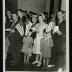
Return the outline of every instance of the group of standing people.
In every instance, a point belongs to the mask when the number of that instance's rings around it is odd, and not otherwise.
[[[7,36],[9,40],[8,51],[5,53],[9,52],[7,53],[11,54],[12,58],[10,61],[12,65],[14,65],[19,64],[20,58],[20,54],[23,53],[24,55],[24,62],[25,64],[29,64],[29,58],[33,55],[31,54],[35,54],[36,56],[36,58],[34,62],[32,62],[32,64],[36,64],[37,67],[40,67],[42,63],[42,58],[43,60],[43,68],[46,69],[44,68],[48,67],[49,61],[51,57],[51,50],[54,45],[58,45],[58,47],[60,47],[59,53],[63,54],[62,53],[61,47],[62,49],[64,48],[65,38],[66,34],[65,36],[66,29],[65,31],[65,21],[63,17],[64,17],[64,12],[62,10],[60,11],[56,14],[55,13],[51,14],[50,18],[49,19],[48,14],[47,12],[39,13],[39,14],[32,12],[27,13],[27,12],[20,9],[18,10],[17,11],[12,13],[12,15],[10,11],[7,11],[6,22],[6,31],[7,31],[9,27],[10,31],[9,29],[8,34]],[[57,42],[55,41],[60,42],[60,44],[55,44],[53,41],[53,37],[54,35],[58,36],[57,40],[54,41]],[[57,15],[57,20],[56,18]],[[7,57],[7,54],[6,55]]]

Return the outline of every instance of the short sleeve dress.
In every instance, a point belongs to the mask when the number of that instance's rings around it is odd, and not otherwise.
[[[49,23],[48,28],[47,26],[46,31],[49,33],[47,33],[45,38],[44,35],[42,39],[41,40],[40,45],[41,49],[40,47],[41,55],[44,57],[49,57],[50,59],[51,55],[51,49],[53,46],[53,40],[51,34],[51,30],[52,30],[54,26],[53,23]]]

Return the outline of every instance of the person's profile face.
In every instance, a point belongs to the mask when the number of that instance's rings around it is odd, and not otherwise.
[[[27,15],[24,13],[26,12],[21,13],[23,14],[23,16]]]
[[[35,15],[33,15],[32,20],[33,23],[36,23],[37,21],[37,16]]]
[[[57,16],[60,21],[63,17],[64,15],[62,12],[58,12]]]
[[[21,17],[22,17],[23,13],[21,11],[17,11],[18,16]]]
[[[39,22],[43,22],[43,20],[42,16],[39,16]]]
[[[16,14],[12,14],[12,17],[14,21],[18,20],[18,16]]]
[[[7,16],[10,17],[11,16],[11,12],[9,11],[7,11]]]

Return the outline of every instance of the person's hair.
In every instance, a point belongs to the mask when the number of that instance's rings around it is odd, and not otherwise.
[[[26,13],[24,12],[26,11],[22,10],[23,13]]]
[[[42,15],[43,20],[43,22],[47,23],[47,20],[44,14],[44,13],[41,14],[38,14],[38,19],[40,15],[41,17]],[[43,18],[42,14],[44,15],[45,18]]]
[[[33,14],[35,12],[31,11],[30,10],[29,14]]]
[[[57,19],[56,12],[55,11],[51,11],[50,15],[49,16],[49,23],[54,16],[55,16],[55,23]]]
[[[10,11],[8,12],[13,13],[9,10],[5,11],[7,12]]]
[[[48,16],[48,12],[44,12],[44,14],[47,18]]]
[[[26,9],[25,11],[26,15],[28,11]]]
[[[12,14],[16,14],[18,16],[16,11],[13,11]],[[19,16],[18,19],[19,20],[20,20]],[[13,19],[13,18],[12,17],[12,19]]]
[[[25,17],[27,15],[25,11],[24,10],[21,12],[25,14]]]
[[[11,15],[13,13],[9,10],[7,10],[6,12],[5,10],[5,16],[8,17],[7,14],[8,11],[10,11]]]
[[[16,14],[18,16],[16,11],[13,11],[12,14]]]
[[[33,15],[37,15],[37,13],[33,13]]]
[[[22,12],[24,11],[22,9],[18,9],[17,12],[19,11]]]
[[[45,18],[46,18],[45,21],[48,25],[49,20],[48,13],[49,12],[44,12]]]
[[[66,13],[64,12],[66,11],[60,10],[56,13],[61,12],[62,12],[62,14]]]

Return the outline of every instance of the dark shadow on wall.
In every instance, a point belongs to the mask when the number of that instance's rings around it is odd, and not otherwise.
[[[11,11],[19,9],[18,8],[18,0],[5,0],[5,6],[6,10],[11,10]]]

